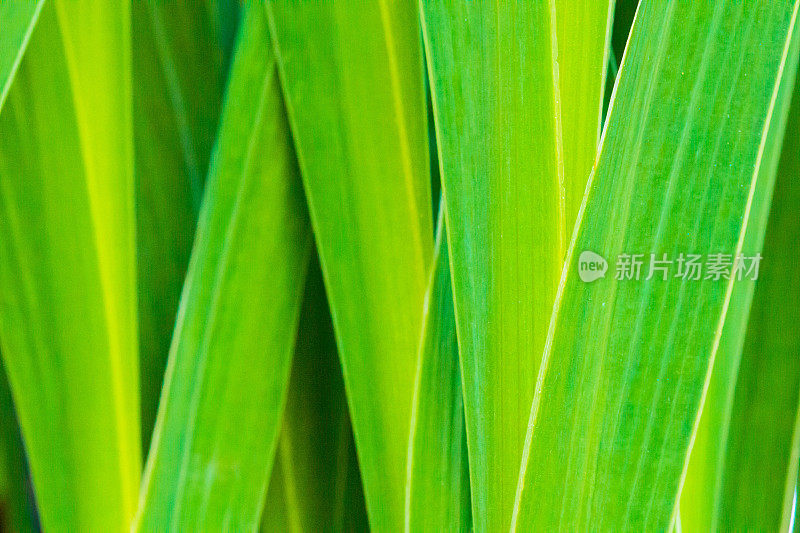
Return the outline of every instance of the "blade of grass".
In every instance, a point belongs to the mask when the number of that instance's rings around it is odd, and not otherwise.
[[[277,77],[263,5],[254,3],[246,5],[218,138],[181,302],[153,439],[144,478],[136,528],[141,531],[188,530],[249,530],[257,527],[270,474],[284,402],[311,241],[304,201]]]
[[[361,483],[331,320],[319,265],[315,264],[309,275],[292,366],[287,403],[283,418],[276,462],[270,482],[261,531],[368,531],[365,503],[361,491]]]
[[[710,3],[653,1],[640,5],[623,61],[596,168],[579,215],[579,229],[572,239],[554,311],[532,408],[512,527],[516,530],[596,529],[601,530],[665,530],[672,524],[678,496],[734,281],[686,280],[674,277],[633,280],[601,279],[590,284],[578,279],[578,254],[589,249],[608,259],[612,269],[621,253],[712,254],[741,252],[749,213],[763,181],[757,179],[779,94],[799,3],[756,2],[751,6],[731,1]]]
[[[727,446],[723,449],[724,465],[713,526],[723,530],[746,530],[779,531],[784,518],[791,512],[791,504],[797,472],[796,458],[792,460],[795,423],[800,395],[800,341],[796,329],[800,315],[800,285],[797,281],[795,244],[800,231],[796,211],[800,195],[797,178],[800,167],[800,97],[795,89],[790,122],[780,158],[779,173],[763,253],[764,258],[754,297],[732,403]],[[797,64],[797,45],[794,51]]]
[[[139,438],[132,134],[130,84],[129,8],[124,1],[85,4],[55,1],[46,3],[0,118],[0,293],[3,299],[0,315],[0,344],[29,458],[41,522],[45,530],[126,530],[135,509],[141,464]]]
[[[132,2],[133,66],[133,89],[137,214],[137,253],[138,267],[141,369],[142,438],[145,450],[149,444],[181,290],[187,267],[209,159],[215,137],[224,88],[227,58],[204,2],[200,0],[188,0],[179,2]]]
[[[471,525],[469,476],[461,376],[459,365],[455,317],[443,209],[439,206],[438,225],[431,277],[425,299],[409,440],[406,492],[405,531],[469,531]]]
[[[1,111],[9,90],[39,16],[44,0],[10,0],[0,3],[0,109]]]
[[[603,98],[614,14],[614,0],[555,0],[557,43],[558,41],[557,61],[563,146],[564,184],[567,234],[571,235],[594,162],[600,135],[601,119],[603,112]]]
[[[478,532],[506,529],[510,520],[530,403],[564,252],[566,228],[560,142],[557,78],[554,68],[555,38],[552,7],[544,2],[492,4],[488,2],[449,2],[424,0],[424,30],[440,154],[459,349],[461,363],[470,473],[473,525]]]
[[[719,528],[719,503],[736,385],[745,338],[745,332],[753,328],[753,320],[748,327],[748,318],[754,316],[758,325],[759,305],[767,304],[760,295],[756,297],[756,309],[751,312],[754,291],[771,290],[759,288],[754,280],[743,280],[734,286],[711,377],[681,496],[681,521],[688,531],[711,531]],[[769,268],[782,256],[774,249],[786,246],[789,242],[784,242],[791,233],[777,235],[774,229],[767,230],[771,203],[773,211],[788,199],[779,189],[773,201],[773,189],[781,155],[781,150],[796,70],[797,50],[792,50],[788,58],[786,81],[780,89],[787,93],[777,98],[783,108],[777,109],[765,146],[765,153],[759,180],[766,180],[765,186],[759,189],[754,198],[743,246],[746,255],[751,256],[763,252],[769,259],[765,260],[760,272],[762,280],[758,282],[759,287],[772,284],[773,297],[781,296],[780,289],[776,291],[775,282],[763,279],[765,273],[775,272]],[[773,519],[772,524],[761,523],[754,512],[749,527],[744,524],[735,525],[734,529],[778,530],[778,521]],[[749,347],[761,357],[763,341]],[[777,494],[777,503],[783,500],[783,484]],[[768,483],[760,486],[759,493],[764,492]],[[764,245],[765,229],[770,240]],[[746,461],[753,461],[755,456],[750,454]],[[770,433],[770,428],[762,428],[765,432]],[[799,42],[795,34],[795,48]],[[789,377],[794,373],[787,368]],[[754,425],[759,422],[747,421]]]
[[[297,2],[268,2],[285,95],[330,304],[372,528],[377,531],[396,531],[402,529],[407,442],[403,437],[408,434],[421,310],[432,250],[432,222],[422,61],[417,8],[413,2]]]

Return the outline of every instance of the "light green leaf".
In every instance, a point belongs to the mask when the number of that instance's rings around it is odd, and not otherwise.
[[[563,163],[567,235],[571,234],[594,162],[600,135],[604,88],[609,54],[615,0],[555,0],[557,40],[558,45],[557,58],[560,101],[560,123],[563,140]]]
[[[778,175],[763,252],[764,257],[755,291],[734,395],[730,400],[730,429],[723,452],[724,462],[713,525],[721,530],[786,531],[797,475],[797,454],[794,434],[800,396],[800,339],[796,327],[800,320],[800,285],[797,278],[796,244],[800,229],[796,212],[800,194],[797,179],[800,166],[800,93],[789,84],[788,96],[793,96],[792,109],[782,152],[774,151],[775,164],[780,153]],[[793,64],[787,78],[794,78],[800,35],[799,30],[794,37]]]
[[[742,253],[748,216],[766,180],[759,180],[767,135],[774,115],[799,3],[721,1],[712,3],[661,0],[641,3],[622,64],[596,167],[579,218],[579,229],[571,242],[551,324],[532,409],[513,524],[515,530],[667,530],[672,522],[683,475],[732,290],[733,280],[685,280],[672,273],[663,281],[659,272],[651,280],[616,280],[615,267],[620,254],[665,254],[673,260],[683,254]],[[579,255],[589,249],[610,262],[607,276],[588,284],[578,279]]]
[[[461,379],[446,233],[442,209],[440,208],[436,245],[431,276],[425,299],[409,443],[408,471],[406,485],[406,531],[469,531],[471,524],[469,475]]]
[[[151,449],[147,462],[136,528],[141,531],[190,530],[248,530],[257,528],[271,469],[284,402],[305,277],[311,246],[311,236],[270,43],[263,5],[254,2],[246,7],[200,218],[182,297]]]
[[[137,245],[141,363],[142,434],[146,450],[149,444],[182,286],[189,258],[210,155],[215,137],[224,88],[227,61],[222,43],[217,39],[212,16],[202,0],[183,0],[179,2],[136,1],[132,3],[134,128],[135,141],[137,215]]]
[[[83,3],[58,1],[46,3],[0,118],[0,344],[29,458],[41,522],[45,530],[105,531],[127,529],[135,509],[141,468],[138,405],[138,359],[137,354],[133,169],[130,76],[129,8],[126,2]]]
[[[795,41],[787,59],[788,70],[777,100],[779,104],[767,135],[763,160],[758,180],[765,180],[764,186],[758,188],[754,197],[743,245],[745,255],[752,256],[763,251],[770,257],[760,270],[761,278],[766,271],[768,278],[758,283],[759,291],[771,290],[770,299],[765,301],[763,296],[757,296],[756,307],[751,314],[751,305],[756,282],[748,279],[737,282],[734,286],[695,440],[681,496],[681,522],[686,531],[710,531],[719,528],[720,502],[725,463],[736,386],[746,331],[753,328],[769,328],[754,335],[768,337],[779,324],[758,325],[765,310],[758,310],[759,305],[772,308],[784,293],[775,284],[775,268],[780,272],[787,269],[783,263],[770,267],[776,259],[786,261],[775,248],[786,248],[791,234],[790,228],[777,234],[774,227],[769,235],[771,240],[764,244],[765,233],[771,206],[779,211],[783,202],[792,200],[791,195],[779,192],[773,201],[773,192],[792,90],[794,86],[797,59],[798,33],[793,36]],[[755,414],[736,413],[736,417],[745,416],[743,420],[748,426],[758,424],[757,420],[768,425],[749,437],[758,439],[757,448],[783,457],[783,461],[789,460],[786,450],[770,450],[762,445],[762,431],[768,433],[776,422]],[[756,513],[749,514],[748,525],[736,523],[735,517],[730,516],[732,529],[778,530],[778,519],[773,518],[772,523],[761,523]],[[774,499],[778,509],[783,499],[783,484],[772,495],[766,496],[766,484],[759,484],[759,498]],[[766,353],[784,354],[779,359],[789,365],[787,377],[796,373],[794,359],[786,356],[785,350],[767,350]],[[748,349],[753,352],[750,356],[762,360],[763,338],[754,343],[752,338]],[[785,384],[789,390],[796,390],[799,384],[789,379]],[[746,363],[740,379],[749,380],[743,373],[753,373]],[[749,463],[754,460],[754,454],[738,459]],[[786,141],[788,151],[794,150],[790,144],[791,134]],[[789,434],[778,440],[788,441],[792,436],[789,428]],[[790,414],[789,427],[794,422]],[[783,282],[788,274],[783,272]],[[752,315],[751,326],[747,321]]]
[[[274,2],[268,4],[288,109],[331,308],[372,529],[379,531],[396,531],[402,529],[407,443],[421,311],[433,246],[424,91],[418,15],[415,2]]]
[[[0,3],[0,109],[1,111],[35,25],[38,19],[44,0],[7,0]]]
[[[364,531],[368,529],[365,505],[361,491],[361,483],[333,330],[321,273],[315,264],[308,278],[293,361],[288,395],[276,460],[269,486],[262,524],[262,532]]]
[[[425,32],[442,171],[463,384],[474,526],[477,531],[495,531],[509,527],[525,433],[539,363],[565,249],[566,229],[559,132],[556,117],[559,112],[554,65],[555,29],[550,6],[543,2],[518,3],[423,1]]]

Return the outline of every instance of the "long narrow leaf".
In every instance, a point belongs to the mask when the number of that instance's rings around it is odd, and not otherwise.
[[[778,531],[791,508],[797,474],[797,459],[792,460],[794,432],[800,394],[800,339],[796,327],[800,320],[800,286],[796,274],[796,244],[800,229],[796,209],[800,196],[797,180],[800,164],[800,98],[795,88],[790,120],[784,142],[763,254],[764,258],[755,293],[731,409],[730,431],[724,451],[724,467],[713,526],[725,530]]]
[[[600,530],[665,530],[670,526],[735,278],[707,277],[710,254],[741,254],[748,217],[759,189],[767,182],[757,179],[779,94],[796,22],[798,3],[720,1],[712,3],[659,0],[640,4],[622,65],[596,168],[579,217],[579,230],[570,245],[531,412],[513,524],[515,530],[595,529]],[[681,253],[705,256],[699,281],[676,275],[675,265],[664,280],[663,271],[633,279],[636,271],[616,268],[628,253],[677,259]],[[590,283],[578,278],[581,252],[594,251],[609,262],[609,274]]]
[[[317,265],[309,273],[292,366],[287,402],[282,424],[278,451],[262,520],[262,530],[268,532],[363,531],[368,529],[360,478],[335,340],[321,273]]]
[[[137,216],[137,254],[138,266],[141,370],[142,433],[145,445],[149,444],[183,281],[188,263],[210,155],[216,134],[225,81],[225,50],[217,38],[210,13],[202,0],[186,0],[181,2],[137,1],[132,4],[134,127],[135,141]]]
[[[529,409],[564,252],[566,231],[557,116],[559,112],[554,67],[555,30],[550,6],[543,2],[515,3],[431,1],[423,1],[425,30],[444,189],[459,348],[463,380],[474,528],[479,531],[504,530],[510,522]]]
[[[432,225],[422,61],[417,8],[415,2],[273,2],[268,3],[284,89],[333,319],[363,479],[371,527],[378,531],[395,531],[402,528],[407,441],[421,312],[432,248]]]
[[[610,45],[615,0],[555,0],[558,51],[557,55],[561,130],[563,137],[563,156],[567,235],[571,234],[594,162],[600,135],[600,121],[603,111],[603,98]]]
[[[774,305],[776,300],[763,301],[764,296],[759,296],[752,316],[750,311],[756,284],[756,280],[746,279],[737,282],[734,286],[718,349],[681,496],[681,523],[689,531],[715,530],[719,525],[720,502],[726,455],[736,386],[745,339],[745,332],[755,326],[748,326],[748,319],[758,327],[760,322],[758,305]],[[744,254],[751,256],[764,252],[770,258],[760,270],[760,274],[773,272],[782,252],[774,252],[775,247],[784,248],[791,232],[771,230],[769,242],[764,243],[771,202],[773,210],[791,198],[779,191],[773,201],[773,190],[781,152],[792,90],[794,85],[797,50],[791,50],[787,63],[788,74],[780,89],[788,94],[779,95],[778,100],[782,105],[776,112],[766,139],[764,156],[758,179],[766,182],[755,193],[743,245]],[[752,513],[746,524],[735,525],[734,530],[739,528],[774,530],[778,528],[778,520],[774,519],[771,524],[759,522],[759,517]],[[766,496],[766,485],[758,489],[761,498],[775,498],[778,506],[783,499],[783,484],[770,496]],[[758,351],[750,356],[760,359],[764,343],[751,341],[749,349]],[[798,384],[789,378],[785,384],[790,390],[796,389]],[[772,281],[760,281],[758,287],[772,283],[772,292],[779,292]],[[750,413],[745,418],[748,425],[757,423]],[[743,517],[730,517],[729,527]],[[750,456],[741,459],[748,463],[754,459]],[[791,135],[787,139],[787,149],[792,150],[788,140],[795,136]],[[788,454],[783,450],[783,461],[788,460]],[[789,427],[793,422],[793,416],[789,415]],[[795,48],[799,41],[795,35]],[[789,377],[794,373],[788,368]],[[759,443],[758,448],[767,450]],[[791,429],[787,440],[791,438]]]
[[[253,3],[246,6],[217,143],[181,302],[153,439],[144,478],[137,523],[140,531],[191,530],[249,530],[257,527],[271,469],[282,412],[311,241],[304,201],[271,49],[263,5]]]
[[[418,359],[414,400],[409,441],[408,474],[406,485],[406,531],[469,531],[471,526],[469,474],[464,417],[464,411],[453,299],[443,211],[440,211],[430,284],[426,293]]]
[[[28,453],[41,521],[45,530],[126,530],[135,510],[141,465],[139,438],[132,132],[130,84],[129,8],[126,2],[79,3],[56,0],[45,5],[0,119],[0,343]]]

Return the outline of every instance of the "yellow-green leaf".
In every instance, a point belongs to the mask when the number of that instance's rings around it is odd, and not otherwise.
[[[40,518],[44,530],[126,530],[135,510],[141,465],[139,428],[134,205],[131,101],[129,5],[125,2],[80,3],[58,0],[46,3],[0,118],[0,344],[29,458]]]
[[[192,530],[254,530],[258,525],[276,446],[308,261],[312,243],[302,190],[288,128],[263,6],[255,2],[246,6],[199,223],[182,296],[151,448],[145,471],[136,528],[141,531]]]
[[[567,235],[571,234],[594,162],[600,135],[600,121],[603,111],[603,97],[610,45],[615,0],[555,0],[556,19],[558,80],[560,100],[560,123],[563,140],[563,163]]]
[[[283,85],[336,334],[371,526],[375,531],[396,531],[402,528],[407,442],[421,313],[432,249],[432,224],[422,60],[417,8],[415,2],[273,2],[268,3]]]
[[[413,409],[409,439],[405,526],[405,531],[469,531],[471,526],[470,491],[461,376],[459,365],[455,318],[446,234],[443,213],[440,207],[436,245],[430,282],[426,293],[419,350]]]
[[[424,26],[441,163],[460,358],[463,377],[473,522],[476,531],[494,531],[509,527],[531,400],[565,248],[566,231],[563,178],[557,117],[559,112],[555,72],[555,31],[552,8],[544,2],[516,3],[424,1]]]
[[[640,279],[619,279],[617,266],[626,254],[644,254],[675,261],[683,254],[701,254],[704,268],[711,254],[724,253],[732,258],[742,252],[748,217],[765,180],[759,179],[768,134],[775,112],[796,22],[798,2],[740,1],[699,2],[656,0],[640,4],[623,61],[596,166],[579,217],[579,228],[570,245],[533,402],[513,524],[514,530],[667,530],[670,526],[735,278],[713,280],[704,269],[700,281],[676,276],[676,266],[663,280],[660,270],[648,280],[649,263]],[[608,263],[607,276],[588,283],[578,278],[580,255],[586,250],[601,255]]]

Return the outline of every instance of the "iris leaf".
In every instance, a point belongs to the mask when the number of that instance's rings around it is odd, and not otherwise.
[[[440,210],[433,270],[425,299],[411,426],[406,487],[406,531],[470,531],[471,521],[469,475],[462,390],[446,235],[443,214]]]
[[[530,404],[566,243],[566,227],[562,165],[557,116],[559,112],[555,71],[555,37],[554,14],[546,3],[445,2],[424,0],[424,29],[440,155],[460,359],[463,378],[473,522],[477,531],[503,530],[509,526]]]
[[[90,4],[64,1],[46,2],[0,119],[0,344],[28,454],[41,524],[45,530],[126,530],[135,510],[141,466],[139,437],[133,172],[129,6],[122,0]]]
[[[723,530],[787,530],[798,469],[797,416],[800,393],[800,341],[796,329],[800,315],[800,287],[796,275],[796,239],[800,232],[796,211],[800,195],[797,178],[800,167],[800,100],[796,87],[792,93],[792,108],[778,168],[778,174],[763,252],[763,264],[756,287],[730,412],[730,427],[724,452],[724,465],[713,525]]]
[[[666,530],[673,521],[683,476],[733,287],[733,279],[708,279],[707,262],[712,254],[729,254],[730,260],[743,251],[748,216],[767,181],[760,179],[768,133],[781,95],[796,20],[798,2],[787,3],[722,1],[712,3],[652,1],[640,4],[623,60],[595,168],[570,247],[551,322],[531,414],[513,522],[515,530],[599,529]],[[649,263],[651,253],[675,261],[683,253],[704,256],[702,280],[676,278],[676,264],[664,280],[660,271],[648,280],[649,264],[643,264],[641,279],[616,279],[623,254],[640,254]],[[581,253],[595,252],[608,261],[608,275],[590,283],[578,278]]]
[[[780,103],[767,136],[759,180],[766,180],[754,198],[743,246],[746,255],[762,254],[768,257],[759,270],[760,282],[749,279],[738,281],[734,286],[694,444],[681,497],[681,522],[688,531],[717,530],[725,513],[725,528],[778,530],[780,511],[774,512],[770,524],[764,515],[754,509],[737,517],[732,514],[732,502],[722,502],[723,479],[737,479],[740,471],[753,461],[759,449],[776,456],[770,462],[777,467],[790,459],[787,449],[780,450],[781,444],[788,447],[794,416],[783,411],[780,421],[763,413],[749,412],[741,399],[734,412],[734,397],[753,387],[749,381],[764,379],[755,365],[767,372],[783,363],[786,381],[764,390],[791,395],[798,387],[794,358],[786,355],[791,337],[771,348],[772,339],[781,337],[781,325],[767,322],[773,314],[761,308],[774,306],[774,298],[789,288],[784,246],[793,229],[780,220],[783,202],[793,200],[784,175],[792,171],[790,154],[798,148],[792,144],[793,133],[785,136],[790,99],[796,76],[797,50],[796,42],[787,59],[787,74],[778,99]],[[771,472],[759,483],[757,492],[738,498],[739,503],[760,501],[768,506],[768,500],[775,497],[773,511],[779,509],[783,500],[784,485],[774,486],[775,472]],[[746,457],[730,459],[736,464],[726,465],[729,446],[748,439],[756,439]],[[767,230],[768,216],[772,225],[776,216],[785,228]],[[768,435],[776,435],[775,449],[764,445]],[[731,419],[739,419],[739,427],[731,434]],[[776,359],[771,363],[754,363],[754,359],[769,360],[773,353]],[[777,171],[781,182],[773,196]],[[786,303],[787,317],[792,317],[791,304]],[[745,346],[745,331],[752,337]],[[786,409],[785,404],[775,403],[777,409]],[[766,464],[760,460],[756,460],[760,470]],[[743,486],[733,491],[747,493]],[[758,429],[753,433],[742,424]],[[758,294],[752,310],[754,291]],[[765,300],[764,290],[773,301]],[[778,288],[780,283],[786,283],[786,287]],[[765,229],[769,238],[765,244]],[[770,209],[777,214],[773,218]]]
[[[137,251],[140,327],[142,430],[145,447],[149,444],[182,286],[190,254],[210,156],[216,134],[225,83],[226,52],[215,31],[215,18],[201,0],[188,0],[179,2],[132,2],[134,123],[137,212]]]
[[[319,266],[315,263],[309,274],[292,365],[287,403],[283,419],[276,461],[269,487],[262,525],[262,531],[364,531],[368,529],[365,505],[361,488],[361,483],[331,320]]]
[[[284,90],[333,320],[372,530],[397,532],[403,525],[407,440],[411,409],[417,345],[433,239],[421,44],[419,37],[418,13],[414,2],[274,2],[268,4]]]
[[[603,98],[610,46],[615,0],[556,0],[555,4],[557,37],[557,58],[560,105],[560,127],[563,138],[563,161],[567,235],[571,234],[595,158],[600,135],[601,118],[603,111]]]
[[[152,443],[146,467],[136,528],[141,531],[255,529],[258,525],[278,437],[311,242],[305,204],[285,114],[263,6],[255,3],[246,6],[197,232],[182,296]]]

